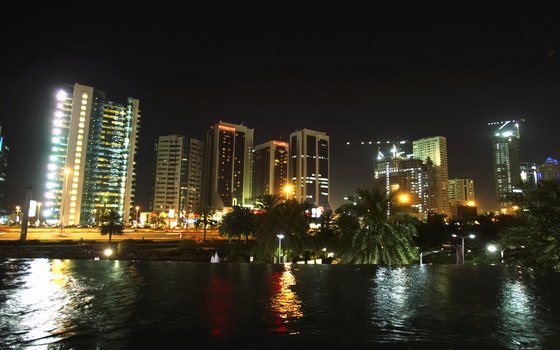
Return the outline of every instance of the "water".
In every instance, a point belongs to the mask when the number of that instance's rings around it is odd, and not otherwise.
[[[326,265],[216,264],[176,262],[143,262],[29,259],[0,260],[0,349],[213,349],[359,349],[365,348],[446,349],[551,349],[560,347],[560,273],[535,276],[525,270],[495,266],[467,266],[443,265],[390,268],[372,266]]]

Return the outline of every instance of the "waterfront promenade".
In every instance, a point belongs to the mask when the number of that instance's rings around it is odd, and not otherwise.
[[[50,241],[82,240],[93,241],[108,241],[108,236],[102,236],[97,228],[80,228],[70,227],[62,229],[58,228],[29,227],[27,233],[27,240]],[[180,230],[153,229],[141,228],[136,229],[132,228],[126,228],[123,235],[112,235],[112,241],[119,241],[129,239],[141,239],[159,241],[186,239],[191,239],[197,241],[203,240],[204,236],[203,230],[196,229]],[[9,226],[0,227],[0,241],[15,241],[20,240],[21,227]],[[207,229],[206,234],[206,240],[212,240],[221,239],[216,229]]]

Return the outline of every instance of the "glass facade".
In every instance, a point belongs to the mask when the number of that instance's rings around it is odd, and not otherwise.
[[[491,123],[489,125],[495,126],[493,137],[493,165],[495,182],[496,194],[499,205],[503,208],[511,206],[509,197],[517,188],[521,180],[520,174],[519,151],[519,121],[510,121]]]
[[[119,104],[107,100],[103,91],[94,91],[92,87],[77,84],[73,86],[68,86],[58,91],[53,127],[47,177],[46,209],[51,220],[58,220],[64,225],[85,225],[94,224],[97,217],[106,212],[113,209],[117,211],[126,225],[128,222],[134,196],[135,175],[134,162],[137,146],[138,125],[140,117],[138,100],[129,98],[125,104]]]

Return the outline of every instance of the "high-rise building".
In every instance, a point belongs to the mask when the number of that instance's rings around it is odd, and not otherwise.
[[[520,164],[520,179],[521,183],[526,184],[524,185],[536,186],[537,182],[537,168],[536,163],[532,162],[523,162],[521,163]]]
[[[293,185],[295,199],[302,202],[306,201],[316,207],[326,210],[331,208],[329,200],[329,137],[326,133],[307,129],[294,131],[290,136],[290,143],[289,148],[290,152],[289,177]]]
[[[475,202],[474,187],[474,180],[467,178],[456,178],[448,180],[448,189],[450,204],[451,206],[466,205],[473,206]]]
[[[560,181],[560,165],[558,160],[548,156],[544,164],[537,166],[537,175],[538,181]]]
[[[139,100],[129,97],[125,103],[117,103],[107,100],[104,92],[96,90],[92,87],[76,84],[62,87],[56,95],[56,99],[52,131],[51,145],[47,172],[45,214],[52,221],[59,221],[63,226],[74,225],[85,225],[93,223],[96,217],[111,210],[116,210],[126,225],[129,221],[134,199],[135,177],[135,163],[140,115]]]
[[[407,206],[413,209],[410,214],[420,219],[425,219],[429,213],[426,210],[429,199],[429,180],[430,176],[429,167],[430,165],[419,159],[403,156],[386,155],[379,152],[374,162],[374,187],[384,188],[388,196],[393,195],[395,204]],[[388,214],[391,215],[391,209],[389,208]]]
[[[432,162],[435,176],[434,182],[435,186],[435,203],[431,204],[427,209],[428,211],[449,216],[451,216],[448,193],[448,164],[447,153],[446,138],[442,136],[436,136],[413,141],[413,152],[414,158],[426,161],[429,159]]]
[[[255,199],[264,195],[277,195],[281,197],[286,195],[284,192],[285,185],[288,184],[288,163],[289,147],[288,143],[280,141],[270,141],[263,144],[257,145],[253,153],[253,185],[252,194]]]
[[[4,204],[5,206],[4,199],[5,184],[7,175],[7,160],[9,149],[2,135],[2,129],[0,125],[0,209]]]
[[[518,120],[512,120],[488,123],[493,129],[493,168],[494,172],[496,196],[500,207],[504,208],[512,206],[508,197],[517,190],[521,180],[520,175],[519,150],[519,141],[520,137],[519,128],[519,123],[525,120],[522,119]]]
[[[251,200],[251,167],[253,148],[253,130],[242,125],[220,122],[207,131],[207,137],[205,157],[203,185],[204,206],[219,210],[237,205],[248,205]]]
[[[158,137],[155,146],[154,175],[154,183],[152,205],[152,210],[158,212],[175,212],[179,218],[184,214],[198,212],[200,211],[203,152],[203,145],[202,141],[183,135],[167,135]]]

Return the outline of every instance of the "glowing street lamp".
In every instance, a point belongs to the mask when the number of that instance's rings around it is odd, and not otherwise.
[[[281,241],[284,237],[284,235],[282,234],[278,234],[277,237],[279,238],[278,259],[279,263],[283,262],[282,261],[282,256],[281,245]]]
[[[108,258],[113,254],[113,250],[110,248],[106,248],[104,251],[104,255]]]
[[[409,195],[404,193],[399,195],[399,203],[400,201],[401,205],[403,205],[407,204],[409,201]]]
[[[15,208],[16,212],[16,225],[19,225],[20,220],[19,217],[19,213],[21,208],[20,206],[16,206]]]
[[[452,234],[453,237],[460,237],[462,241],[461,248],[461,263],[464,264],[465,257],[464,246],[464,242],[465,236],[461,236],[456,234]],[[471,234],[466,237],[473,239],[477,236],[473,235],[475,234]],[[457,261],[457,264],[459,264],[459,261]]]
[[[487,248],[488,252],[493,253],[497,252],[499,248],[494,244],[490,244],[486,246],[488,247]],[[504,261],[504,251],[507,249],[503,249],[501,250],[500,251],[500,261],[503,265]]]
[[[283,190],[286,194],[286,200],[289,200],[291,195],[293,191],[293,186],[289,184],[286,184],[283,189]]]

